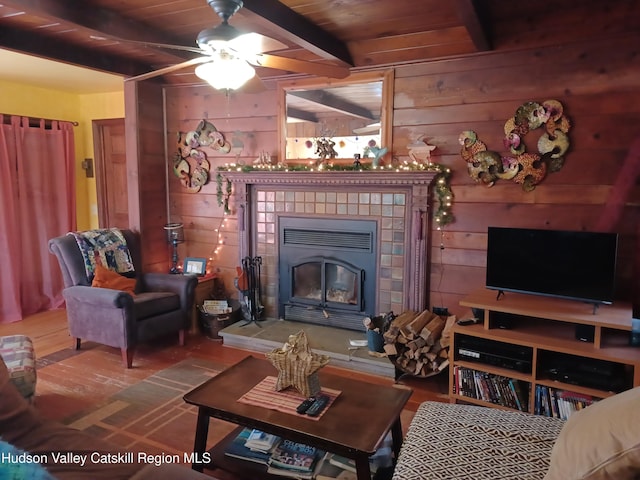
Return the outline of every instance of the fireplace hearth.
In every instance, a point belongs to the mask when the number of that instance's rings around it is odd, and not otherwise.
[[[278,251],[279,265],[279,315],[286,320],[299,321],[362,331],[364,317],[374,315],[376,302],[377,240],[377,222],[368,220],[318,219],[281,216],[279,220],[279,247]]]

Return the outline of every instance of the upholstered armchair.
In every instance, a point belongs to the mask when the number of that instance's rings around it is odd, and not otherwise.
[[[121,230],[130,253],[134,271],[128,274],[135,278],[135,296],[120,290],[92,287],[92,278],[88,275],[83,254],[74,236],[70,234],[49,240],[49,249],[56,256],[62,271],[65,286],[63,293],[66,303],[69,331],[74,341],[74,349],[80,349],[82,339],[120,348],[123,362],[127,368],[131,368],[136,345],[154,338],[178,332],[180,346],[184,345],[185,334],[189,327],[197,278],[193,275],[154,273],[141,272],[141,252],[139,236],[131,230]]]

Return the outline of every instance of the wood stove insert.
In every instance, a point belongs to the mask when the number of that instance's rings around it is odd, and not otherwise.
[[[377,222],[369,220],[316,219],[292,217],[281,217],[279,223],[279,288],[280,296],[279,315],[285,319],[358,330],[362,330],[364,317],[373,315],[376,302],[376,269]]]

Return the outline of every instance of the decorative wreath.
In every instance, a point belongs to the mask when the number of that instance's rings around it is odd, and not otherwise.
[[[231,149],[230,143],[226,142],[222,133],[218,131],[214,125],[206,120],[202,120],[194,131],[185,132],[179,132],[177,141],[178,145],[178,150],[174,157],[173,166],[174,174],[179,178],[181,183],[189,192],[196,193],[209,181],[209,175],[210,165],[205,152],[198,147],[209,147],[224,153],[229,153]]]
[[[558,100],[547,100],[541,103],[527,102],[520,106],[513,117],[507,120],[504,126],[504,146],[509,150],[509,154],[503,155],[494,151],[489,151],[484,143],[478,139],[475,131],[463,131],[459,137],[459,142],[462,146],[461,156],[466,161],[469,175],[476,181],[490,187],[499,179],[510,179],[522,185],[523,191],[531,191],[546,177],[547,173],[559,171],[564,164],[564,156],[570,145],[568,132],[571,127],[570,120],[563,114],[563,105]],[[527,152],[524,139],[529,132],[538,129],[544,130],[537,143],[537,153]]]

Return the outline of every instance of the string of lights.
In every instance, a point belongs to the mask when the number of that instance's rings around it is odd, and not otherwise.
[[[372,171],[399,172],[416,171],[437,172],[434,183],[434,193],[437,204],[433,216],[437,231],[456,220],[452,214],[453,194],[451,187],[451,170],[447,167],[434,163],[405,162],[401,164],[381,166],[376,167],[369,164],[360,163],[348,165],[341,165],[329,163],[321,163],[317,166],[314,162],[308,165],[300,164],[296,165],[274,164],[241,165],[235,164],[228,164],[217,168],[218,172],[216,177],[218,206],[222,206],[226,215],[230,213],[229,206],[229,200],[232,190],[232,182],[224,177],[223,172],[251,172],[260,171],[303,172],[342,171],[359,171],[363,172]]]
[[[229,212],[225,211],[220,219],[218,226],[214,231],[216,236],[215,246],[212,251],[208,259],[207,269],[207,273],[210,274],[214,273],[214,261],[219,258],[220,251],[226,243],[224,233],[225,229],[227,225],[228,218],[228,213]]]

